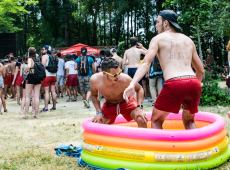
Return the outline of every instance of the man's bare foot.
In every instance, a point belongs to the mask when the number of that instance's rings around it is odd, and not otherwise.
[[[27,116],[23,116],[22,119],[27,119],[29,117]]]

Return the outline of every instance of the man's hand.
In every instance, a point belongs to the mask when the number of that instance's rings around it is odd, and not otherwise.
[[[135,114],[134,120],[136,121],[138,117],[141,117],[147,124],[148,120],[146,114],[143,110],[143,108],[142,110],[139,106],[137,109],[139,110],[136,112],[138,114]]]
[[[103,121],[103,117],[102,113],[98,113],[100,114],[96,114],[96,115],[92,120],[92,122],[97,123],[105,123]]]
[[[123,97],[126,101],[127,102],[133,99],[134,95],[135,95],[135,91],[134,86],[130,84],[125,90],[123,94]]]
[[[140,48],[143,49],[143,45],[142,44],[138,42],[138,46],[136,46]]]

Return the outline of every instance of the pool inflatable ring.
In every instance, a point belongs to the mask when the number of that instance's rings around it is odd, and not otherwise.
[[[127,122],[120,114],[113,125],[98,124],[91,122],[92,119],[84,120],[83,125],[84,131],[83,135],[84,139],[83,145],[82,159],[89,164],[97,167],[111,169],[123,168],[134,169],[179,169],[203,169],[212,168],[221,164],[230,157],[230,150],[228,147],[229,141],[226,136],[227,132],[225,128],[225,122],[224,118],[216,114],[205,112],[200,112],[195,115],[195,122],[198,129],[184,130],[182,119],[182,111],[178,114],[170,113],[163,125],[164,130],[154,129],[137,128],[137,125],[135,121]],[[150,128],[151,112],[146,113],[149,122],[147,123]]]

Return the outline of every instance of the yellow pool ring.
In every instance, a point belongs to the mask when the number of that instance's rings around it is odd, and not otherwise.
[[[85,151],[89,152],[94,155],[103,156],[111,158],[126,160],[132,160],[144,162],[193,162],[205,160],[209,159],[213,157],[217,156],[227,150],[229,142],[227,136],[224,140],[215,147],[211,148],[207,150],[202,150],[198,152],[186,152],[188,153],[180,152],[158,152],[141,150],[137,150],[121,148],[105,146],[93,144],[89,144],[85,142],[83,142],[82,146]]]

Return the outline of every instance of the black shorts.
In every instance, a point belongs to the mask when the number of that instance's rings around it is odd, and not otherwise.
[[[27,80],[23,80],[23,89],[25,89],[26,81]]]

